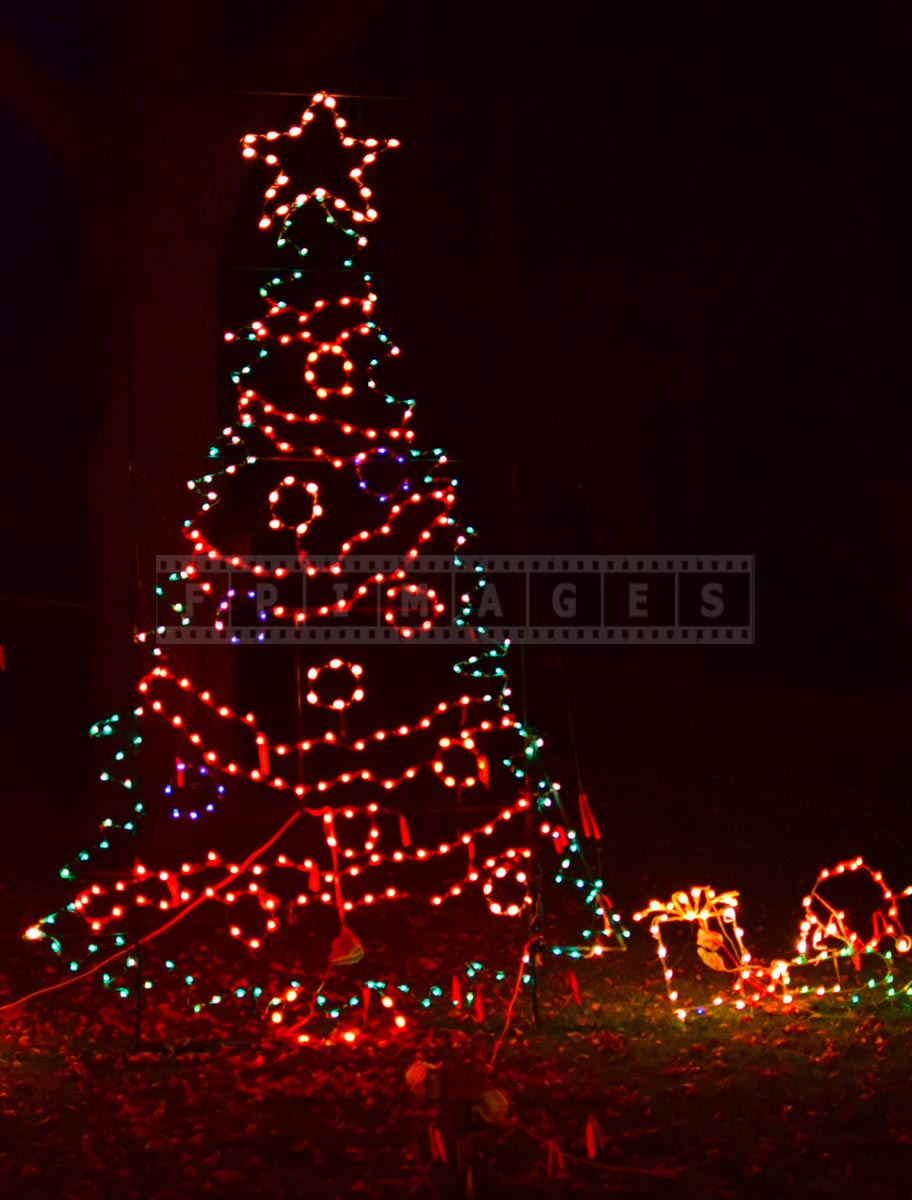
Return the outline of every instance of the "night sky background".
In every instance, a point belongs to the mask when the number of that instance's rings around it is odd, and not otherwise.
[[[836,7],[567,3],[537,13],[533,5],[380,2],[319,70],[246,79],[235,88],[311,93],[316,87],[366,97],[345,105],[356,130],[403,140],[380,174],[375,266],[382,322],[403,348],[400,394],[415,395],[420,441],[447,447],[459,466],[462,517],[480,528],[479,547],[490,552],[745,553],[757,555],[757,645],[751,648],[526,651],[522,670],[531,719],[548,737],[560,775],[581,776],[615,835],[609,854],[641,880],[696,863],[726,887],[754,865],[759,837],[794,885],[842,853],[881,851],[902,869],[908,771],[907,697],[912,661],[912,575],[906,541],[912,507],[908,361],[908,96],[912,19],[899,3]],[[3,467],[0,471],[0,633],[8,668],[0,677],[0,799],[14,831],[76,809],[96,762],[85,729],[118,705],[90,694],[92,601],[86,469],[100,418],[99,362],[84,285],[85,240],[69,177],[21,119],[0,106],[6,168],[0,208]],[[6,32],[52,77],[89,87],[118,47],[109,35],[111,4],[53,4],[5,13]],[[217,330],[254,313],[259,175],[246,186],[225,244]],[[210,52],[228,59],[293,15],[285,0],[255,10],[234,0],[213,7]],[[288,97],[286,120],[298,116],[303,103]]]

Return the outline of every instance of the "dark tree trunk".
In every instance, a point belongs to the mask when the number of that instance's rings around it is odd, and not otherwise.
[[[93,536],[96,648],[93,692],[99,697],[122,699],[135,677],[135,664],[125,651],[135,631],[155,625],[154,567],[156,554],[180,551],[179,527],[191,508],[186,481],[201,474],[208,442],[217,430],[218,306],[221,249],[237,198],[240,174],[234,131],[226,135],[223,121],[206,114],[188,122],[186,106],[166,102],[137,113],[129,138],[143,153],[115,164],[101,183],[90,181],[86,205],[88,282],[95,301],[97,376],[107,400],[92,456],[88,483]]]

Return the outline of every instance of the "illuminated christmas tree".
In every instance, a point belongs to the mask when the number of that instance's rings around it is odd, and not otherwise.
[[[400,904],[464,905],[468,923],[486,915],[516,919],[524,943],[536,898],[535,866],[576,884],[592,918],[580,945],[596,951],[620,935],[598,880],[588,875],[556,786],[537,764],[541,743],[512,709],[505,650],[473,618],[486,582],[466,556],[471,532],[455,518],[456,483],[440,450],[421,450],[411,426],[414,406],[386,389],[386,373],[399,351],[376,322],[374,281],[360,266],[377,213],[368,179],[380,156],[399,143],[353,137],[332,96],[317,93],[294,128],[243,138],[243,156],[263,161],[271,172],[260,229],[275,237],[281,265],[261,288],[258,318],[225,339],[236,360],[237,417],[209,450],[209,471],[189,484],[198,508],[183,530],[187,551],[163,566],[159,627],[139,640],[152,657],[133,716],[100,723],[93,732],[118,744],[107,778],[122,788],[127,813],[104,823],[101,842],[61,872],[79,888],[66,905],[34,926],[28,936],[47,939],[75,975],[95,970],[126,995],[142,947],[145,988],[165,966],[186,979],[198,1009],[229,988],[254,997],[275,1022],[305,1041],[315,1009],[310,977],[357,963],[365,954],[359,920],[366,911]],[[318,134],[348,159],[343,183],[296,191],[291,174],[298,146]],[[236,701],[184,669],[185,646],[222,645],[235,664]],[[445,630],[449,647],[416,645]],[[333,270],[309,269],[319,255]],[[328,295],[313,290],[325,275]]]

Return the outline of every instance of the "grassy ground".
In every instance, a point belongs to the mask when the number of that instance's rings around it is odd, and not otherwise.
[[[0,1032],[0,1195],[44,1199],[240,1197],[463,1195],[455,1165],[459,1106],[442,1113],[447,1165],[431,1162],[428,1106],[408,1089],[404,1073],[416,1059],[443,1064],[447,1080],[474,1071],[511,1101],[508,1117],[474,1136],[474,1180],[478,1196],[519,1197],[565,1195],[760,1197],[777,1190],[799,1196],[907,1196],[912,1167],[912,1116],[908,1103],[912,1034],[908,1008],[866,1006],[849,1011],[832,1003],[788,1014],[726,1012],[680,1024],[670,1013],[646,937],[608,962],[575,964],[578,1000],[564,966],[553,959],[543,969],[539,991],[541,1023],[536,1029],[529,992],[520,997],[513,1023],[491,1066],[492,1053],[504,1026],[506,993],[489,994],[485,1018],[447,1006],[398,1033],[377,1014],[355,1045],[297,1049],[272,1039],[266,1026],[228,1008],[189,1020],[178,998],[147,1004],[143,1014],[144,1048],[135,1051],[132,1005],[86,984],[8,1014]],[[4,986],[14,991],[25,960],[14,958]],[[548,1170],[549,1141],[565,1156]],[[596,1157],[587,1158],[586,1130],[591,1117],[590,1141]]]
[[[541,973],[539,1028],[526,992],[488,1077],[511,1101],[508,1118],[476,1135],[475,1185],[479,1197],[610,1195],[641,1197],[906,1197],[912,1175],[912,1118],[907,1093],[912,1067],[912,1014],[904,1004],[845,1007],[829,1002],[787,1015],[727,1012],[681,1024],[670,1014],[648,934],[638,925],[628,953],[576,967],[579,1005],[563,964],[551,959]],[[417,1058],[444,1064],[451,1080],[467,1067],[483,1072],[503,1031],[507,986],[489,994],[484,1019],[443,1006],[397,1034],[379,1018],[354,1046],[296,1049],[270,1039],[265,1025],[226,1007],[190,1021],[180,996],[145,1007],[143,1050],[135,1052],[132,1006],[88,983],[0,1015],[0,1195],[16,1200],[182,1200],[199,1197],[459,1196],[463,1191],[455,1167],[431,1162],[428,1112],[408,1088],[404,1073]],[[908,708],[891,697],[814,695],[761,686],[696,683],[684,673],[656,683],[634,671],[586,680],[599,664],[570,664],[571,709],[561,701],[563,680],[547,666],[530,685],[530,715],[550,727],[560,775],[572,783],[577,763],[606,833],[602,853],[609,890],[625,915],[654,897],[698,882],[742,889],[748,944],[763,958],[792,952],[802,898],[821,867],[861,852],[901,888],[912,880],[907,851]],[[0,860],[7,881],[0,934],[3,999],[20,995],[51,978],[18,933],[43,906],[43,881],[80,841],[77,818],[56,809],[57,827],[43,830],[47,811],[11,810]],[[452,959],[491,958],[496,950],[466,928],[431,940],[416,926],[399,939],[408,955],[444,947]],[[698,987],[700,964],[691,952],[680,969]],[[449,1125],[444,1140],[451,1161],[458,1146]]]

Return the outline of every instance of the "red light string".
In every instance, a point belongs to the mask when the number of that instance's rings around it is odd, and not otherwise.
[[[533,935],[525,944],[522,951],[515,981],[506,1010],[503,1029],[494,1044],[489,1062],[489,1069],[493,1067],[511,1026],[516,1006],[529,965],[532,948],[540,939],[539,935]]]

